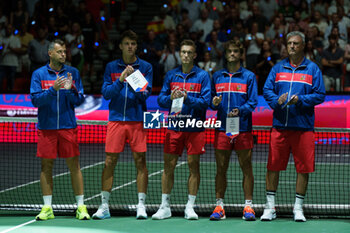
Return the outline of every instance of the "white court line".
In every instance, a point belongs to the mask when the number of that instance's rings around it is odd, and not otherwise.
[[[32,223],[36,221],[35,219],[33,220],[32,220],[22,224],[16,226],[0,232],[1,233],[6,233],[17,229],[24,226]]]
[[[114,191],[130,185],[134,183],[136,183],[136,179],[134,180],[133,180],[129,182],[116,187],[111,190],[112,193]],[[86,199],[85,197],[84,202],[87,201],[91,200],[100,196],[101,196],[101,194],[97,194],[91,197],[87,198]],[[158,174],[162,173],[164,169],[162,169],[158,171],[150,174],[149,173],[148,177],[151,177]],[[183,162],[182,162],[176,165],[176,167],[183,166],[181,165],[188,163],[185,161]]]
[[[1,190],[0,193],[2,193],[13,190],[19,188],[20,188],[33,184],[40,182],[40,178],[39,180],[32,181],[28,183],[23,184],[9,188],[5,189],[6,190]],[[86,166],[80,169],[83,170],[102,164],[106,162],[104,161],[94,164]],[[66,172],[53,176],[53,179],[57,177],[63,176],[68,174],[71,172],[67,171],[69,172]]]

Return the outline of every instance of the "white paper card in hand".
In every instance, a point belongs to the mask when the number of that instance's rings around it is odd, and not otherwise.
[[[170,115],[178,115],[182,110],[184,99],[184,97],[180,97],[182,98],[177,98],[172,100],[172,104],[171,108]]]
[[[139,70],[137,70],[134,72],[126,78],[126,80],[136,93],[137,92],[141,92],[145,91],[148,85],[148,83],[144,76],[142,74]]]
[[[226,120],[226,135],[230,137],[234,137],[238,136],[239,132],[239,117],[227,117]]]

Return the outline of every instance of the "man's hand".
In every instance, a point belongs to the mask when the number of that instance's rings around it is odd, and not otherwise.
[[[288,92],[287,92],[283,94],[279,97],[278,102],[278,104],[281,105],[286,101],[288,96]]]
[[[67,74],[67,78],[65,80],[64,87],[66,90],[70,90],[72,87],[72,77],[71,73],[68,72]]]
[[[184,95],[184,94],[178,87],[176,88],[173,90],[172,90],[170,98],[171,100],[183,97]],[[187,96],[187,91],[186,93],[186,98]]]
[[[293,95],[291,98],[291,99],[288,103],[287,105],[292,105],[297,103],[299,98],[298,97],[297,95]]]
[[[119,80],[123,83],[126,77],[127,77],[134,72],[134,68],[132,66],[128,65],[124,70],[121,75]]]
[[[237,108],[233,109],[232,110],[228,115],[228,117],[233,117],[238,116],[239,112],[239,109]]]
[[[56,91],[60,91],[59,90],[64,83],[65,85],[66,80],[64,76],[59,77],[58,75],[54,83],[53,87]]]
[[[220,97],[216,96],[214,97],[212,101],[213,105],[216,106],[217,106],[221,103],[222,99],[222,95],[218,96]]]

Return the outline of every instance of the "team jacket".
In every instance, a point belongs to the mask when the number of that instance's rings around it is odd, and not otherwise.
[[[277,64],[272,68],[264,86],[263,93],[265,99],[269,105],[273,110],[273,127],[284,129],[290,129],[310,131],[314,129],[314,106],[323,102],[325,98],[325,89],[322,77],[322,73],[316,64],[305,58],[299,67],[292,67],[288,57]],[[288,91],[288,100],[293,95],[298,95],[299,99],[295,105],[289,105],[284,107],[285,104],[279,105],[278,102],[279,97]]]
[[[38,128],[43,130],[60,129],[68,129],[75,128],[77,127],[74,108],[84,102],[83,89],[79,72],[76,68],[69,66],[63,65],[62,69],[59,71],[52,70],[48,64],[36,70],[35,70],[32,75],[30,91],[32,104],[36,107],[38,107]],[[68,72],[72,74],[73,86],[71,90],[67,90],[62,87],[58,92],[53,87],[54,83],[58,76],[63,76],[67,77]]]
[[[218,110],[217,115],[217,120],[222,121],[221,128],[216,130],[226,131],[226,122],[227,114],[235,108],[239,108],[240,126],[240,132],[246,132],[252,130],[252,113],[257,105],[258,101],[257,86],[256,78],[255,74],[248,70],[242,67],[240,67],[238,71],[232,74],[229,73],[227,69],[223,69],[218,71],[214,73],[212,80],[211,90],[212,98],[216,96],[222,96],[222,101],[218,106],[214,106],[211,100],[211,108],[214,110]]]
[[[184,101],[181,113],[179,115],[184,117],[176,118],[179,120],[180,118],[185,121],[193,119],[197,120],[206,121],[206,111],[209,105],[210,101],[210,79],[209,74],[205,71],[196,66],[195,65],[185,79],[183,76],[182,71],[182,67],[180,66],[168,72],[167,73],[164,80],[163,86],[157,100],[160,107],[164,108],[169,109],[169,115],[171,110],[172,100],[170,99],[171,91],[178,87],[178,88],[187,90],[187,97]],[[193,132],[199,132],[204,130],[203,126],[199,128],[195,127],[182,128],[176,127],[170,127],[168,128],[176,131]]]
[[[109,104],[109,121],[143,121],[143,112],[147,110],[146,103],[146,99],[150,96],[152,88],[153,71],[151,64],[141,59],[137,58],[136,62],[130,65],[136,70],[140,70],[140,71],[146,79],[148,81],[148,85],[145,91],[136,93],[128,83],[127,83],[125,79],[123,83],[119,81],[121,74],[127,66],[122,59],[119,59],[108,63],[105,70],[104,79],[102,90],[103,97],[107,100],[111,100]]]

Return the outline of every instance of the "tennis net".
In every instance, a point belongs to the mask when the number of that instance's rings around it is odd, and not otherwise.
[[[36,157],[37,127],[37,119],[2,117],[0,123],[0,210],[40,210],[43,204],[39,180],[41,167],[40,159]],[[316,171],[310,175],[309,184],[304,209],[306,215],[350,216],[350,129],[331,129],[319,128],[315,130],[316,140]],[[80,162],[84,179],[84,187],[85,203],[89,209],[97,209],[100,203],[101,176],[104,165],[105,154],[104,150],[107,121],[78,121],[80,154]],[[111,210],[123,214],[134,213],[138,200],[136,182],[136,172],[131,151],[128,145],[121,154],[115,172],[115,178],[110,203]],[[147,202],[147,211],[151,213],[156,211],[161,201],[161,178],[163,170],[163,148],[165,128],[160,129],[148,129],[148,138],[147,165],[149,176]],[[206,152],[201,158],[201,182],[196,201],[196,211],[201,214],[211,213],[215,206],[215,182],[216,168],[213,144],[214,136],[214,129],[206,129]],[[266,167],[268,155],[270,127],[254,126],[253,172],[255,180],[253,204],[258,216],[262,211],[266,201],[265,194],[265,181]],[[69,171],[63,159],[56,159],[53,172],[54,182],[53,205],[55,212],[62,212],[73,211],[76,207],[74,195],[71,186]],[[225,198],[225,210],[228,215],[241,215],[244,204],[244,196],[242,188],[242,182],[243,176],[236,156],[233,151],[227,176],[227,188]],[[279,214],[291,214],[295,198],[295,187],[296,175],[292,155],[286,171],[281,172],[279,185],[276,197],[276,207]],[[185,152],[179,160],[175,172],[175,181],[171,196],[172,212],[182,213],[187,200],[187,185],[188,173],[187,156]]]

